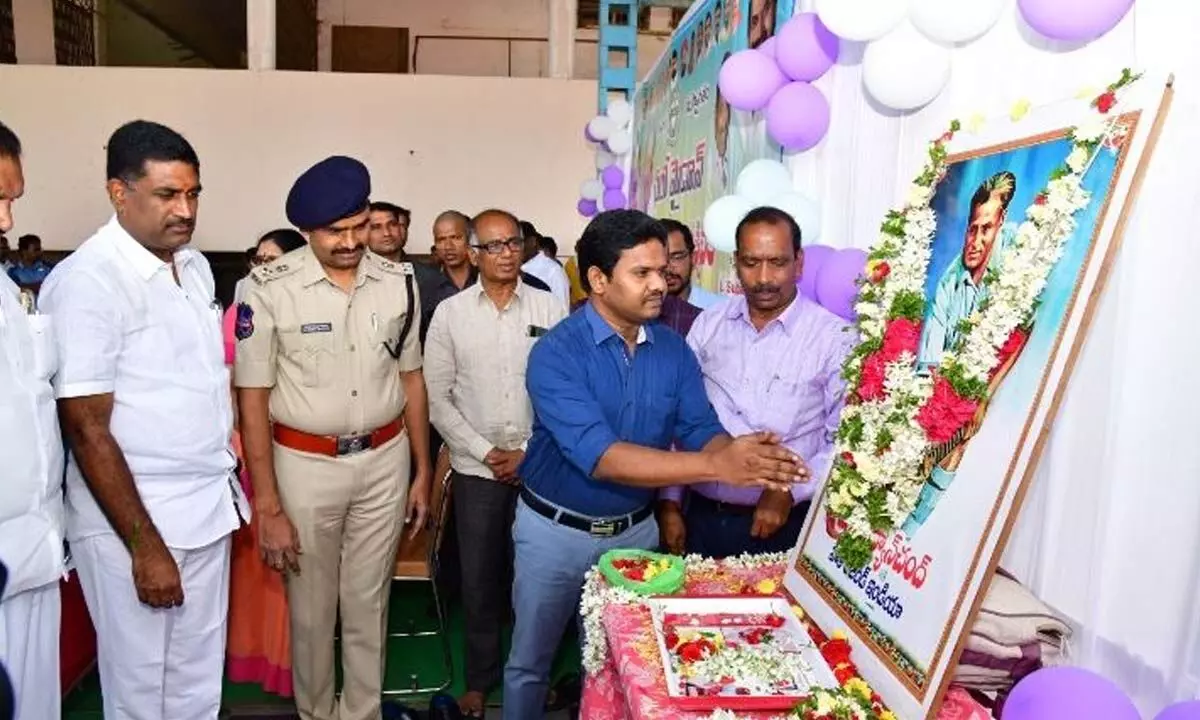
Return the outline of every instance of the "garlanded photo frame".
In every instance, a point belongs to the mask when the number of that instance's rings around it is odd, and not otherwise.
[[[1006,543],[1094,313],[1172,98],[1171,77],[1136,75],[1127,70],[1100,95],[1036,107],[1019,122],[997,121],[966,134],[957,121],[929,146],[928,159],[901,206],[888,213],[871,252],[857,303],[859,344],[845,364],[849,398],[838,431],[838,457],[787,565],[786,589],[820,628],[849,636],[857,671],[901,719],[935,715]]]

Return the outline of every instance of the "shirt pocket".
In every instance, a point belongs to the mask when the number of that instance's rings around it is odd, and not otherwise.
[[[639,407],[639,424],[636,438],[631,439],[640,444],[643,438],[646,444],[661,449],[667,449],[674,439],[678,400],[677,396],[651,393]]]
[[[298,330],[280,331],[280,352],[299,368],[301,384],[307,387],[323,387],[333,384],[336,371],[332,333],[322,332],[304,333]]]
[[[763,407],[764,429],[780,434],[786,439],[793,437],[815,416],[823,412],[824,397],[823,392],[824,378],[810,373],[789,376],[776,372],[769,379],[764,388],[764,396],[759,407]]]
[[[405,312],[398,315],[381,319],[373,330],[371,340],[372,373],[374,377],[384,377],[396,371],[397,363],[402,352],[405,341],[399,337],[404,324]],[[407,333],[418,332],[415,321]]]
[[[33,369],[36,377],[48,382],[57,372],[58,364],[57,350],[54,342],[52,321],[49,315],[32,315],[28,317],[32,336],[33,356]]]

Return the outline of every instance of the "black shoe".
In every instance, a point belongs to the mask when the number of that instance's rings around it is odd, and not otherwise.
[[[404,705],[390,701],[382,703],[382,716],[384,720],[421,720],[420,714],[415,710]]]
[[[459,707],[456,699],[444,693],[439,693],[432,698],[429,707],[429,720],[465,720],[464,716]]]
[[[578,675],[571,675],[562,680],[552,688],[554,695],[553,701],[547,703],[545,708],[546,712],[553,712],[575,707],[580,704],[582,689],[581,680]]]

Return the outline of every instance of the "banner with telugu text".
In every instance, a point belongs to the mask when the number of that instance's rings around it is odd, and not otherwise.
[[[758,47],[792,16],[795,0],[698,0],[673,35],[669,45],[635,93],[634,146],[631,169],[631,206],[657,217],[671,217],[690,226],[696,240],[695,283],[707,289],[728,293],[741,292],[729,253],[716,252],[705,238],[702,222],[706,208],[716,199],[733,192],[737,174],[751,161],[761,158],[780,159],[782,150],[767,137],[763,114],[732,110],[719,93],[717,82],[720,66],[731,53],[750,47]]]

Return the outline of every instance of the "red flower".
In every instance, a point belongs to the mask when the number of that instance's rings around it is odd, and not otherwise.
[[[864,401],[869,401],[881,397],[884,392],[884,385],[886,361],[881,352],[876,352],[867,358],[863,365],[858,392],[860,399]]]
[[[931,397],[917,415],[916,420],[926,432],[928,439],[935,444],[947,441],[972,418],[978,406],[978,402],[960,397],[944,377],[937,377]]]
[[[851,647],[848,641],[844,639],[833,639],[821,646],[820,651],[825,660],[832,666],[835,667],[849,662],[851,651]]]
[[[672,650],[676,647],[679,641],[678,634],[674,631],[668,631],[665,636],[664,639],[668,648]]]
[[[774,628],[778,628],[783,626],[786,620],[781,615],[773,613],[767,617],[765,621],[768,626]]]
[[[1047,193],[1042,192],[1035,196],[1034,201],[1034,205],[1045,205],[1047,201]]]
[[[907,318],[896,318],[888,323],[885,330],[880,353],[886,357],[888,362],[895,361],[904,351],[915,355],[919,344],[921,329],[919,324]]]
[[[1020,328],[1015,328],[998,352],[998,361],[996,366],[992,371],[992,376],[1006,363],[1008,359],[1020,352],[1028,338],[1026,332]]]
[[[853,454],[848,451],[841,453],[841,459],[848,465],[852,468],[856,467]]]
[[[1116,103],[1116,97],[1113,91],[1109,90],[1096,98],[1093,102],[1094,107],[1102,114],[1108,113]]]
[[[870,278],[870,282],[878,284],[890,274],[890,265],[885,261],[880,261],[875,265]]]
[[[834,675],[840,686],[844,685],[851,680],[858,676],[857,669],[851,664],[847,663],[838,666],[834,670]]]

